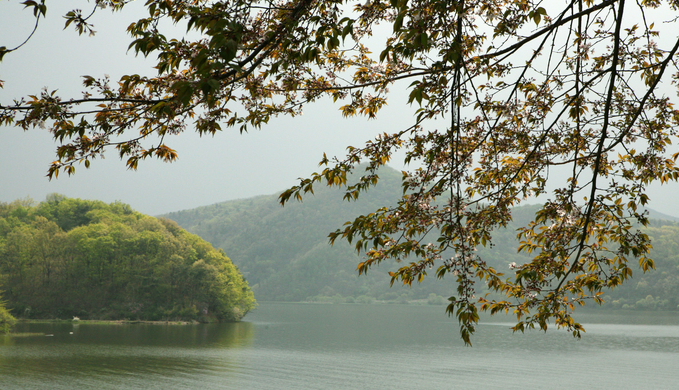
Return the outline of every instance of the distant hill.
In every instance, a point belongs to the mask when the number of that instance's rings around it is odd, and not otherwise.
[[[240,269],[260,301],[297,301],[313,299],[349,297],[349,300],[364,297],[389,300],[427,298],[431,293],[446,297],[453,294],[456,286],[452,277],[437,281],[433,274],[420,285],[409,287],[396,286],[389,288],[390,278],[387,273],[399,266],[395,263],[384,263],[370,271],[367,276],[358,277],[356,267],[361,259],[345,241],[339,241],[333,246],[328,245],[328,234],[359,215],[368,213],[396,201],[401,193],[401,173],[389,168],[380,170],[380,181],[375,188],[365,193],[355,202],[343,201],[341,189],[315,186],[315,195],[306,197],[302,203],[292,202],[283,207],[278,202],[278,194],[231,201],[167,214],[162,216],[175,221],[187,230],[198,235],[224,251]],[[539,205],[514,208],[512,221],[507,229],[495,232],[492,248],[479,248],[480,256],[501,272],[509,272],[508,263],[524,263],[529,257],[517,253],[516,228],[524,225],[533,218]],[[673,222],[654,220],[653,233],[662,234],[664,240],[669,240]],[[667,263],[673,274],[679,275],[679,270]],[[632,287],[624,288],[619,291],[631,291]],[[674,239],[679,243],[679,231]],[[635,295],[633,291],[628,300],[632,300]],[[671,294],[670,289],[663,293]],[[641,281],[641,270],[638,277]]]
[[[164,215],[189,231],[198,235],[225,251],[247,279],[259,300],[270,301],[300,301],[320,294],[331,295],[340,294],[344,296],[365,295],[377,296],[391,292],[386,268],[377,269],[366,277],[358,278],[355,268],[360,258],[347,243],[338,241],[332,248],[328,243],[328,234],[356,216],[370,212],[394,200],[401,190],[400,184],[401,174],[393,169],[384,169],[380,174],[380,181],[377,186],[354,202],[343,201],[341,190],[317,185],[314,196],[308,195],[302,203],[294,201],[283,207],[278,203],[278,195],[259,196],[254,198],[230,201]]]
[[[647,208],[648,214],[649,219],[655,220],[653,225],[663,225],[668,223],[669,222],[679,222],[679,218],[666,214],[659,212],[649,208]]]

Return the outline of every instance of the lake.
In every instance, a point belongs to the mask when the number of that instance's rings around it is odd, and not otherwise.
[[[479,325],[471,347],[465,347],[460,339],[456,322],[444,315],[444,306],[312,304],[269,304],[263,303],[240,324],[161,325],[20,324],[18,331],[46,333],[52,336],[0,337],[0,389],[394,389],[520,389],[679,389],[679,313],[638,312],[630,313],[588,311],[578,317],[588,330],[579,341],[563,331],[511,333],[509,318],[497,318]]]

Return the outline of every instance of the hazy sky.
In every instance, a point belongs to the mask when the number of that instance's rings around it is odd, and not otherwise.
[[[16,128],[0,128],[0,201],[7,202],[27,196],[39,201],[54,192],[74,197],[112,201],[119,200],[142,212],[154,215],[228,200],[278,192],[295,184],[298,177],[305,177],[316,170],[324,151],[330,156],[342,154],[348,144],[359,146],[378,133],[389,130],[384,126],[400,124],[397,117],[404,107],[390,107],[383,115],[386,120],[343,119],[333,104],[321,103],[306,110],[303,116],[294,118],[275,118],[263,130],[241,135],[237,129],[227,128],[213,137],[200,137],[190,132],[166,142],[179,153],[179,161],[169,164],[149,159],[140,163],[138,171],[129,171],[113,151],[103,160],[94,160],[89,170],[79,165],[74,176],[61,175],[49,182],[45,176],[50,162],[55,159],[56,145],[46,130],[37,129],[26,132]],[[97,33],[95,37],[79,36],[70,29],[63,31],[64,20],[61,16],[70,9],[57,2],[48,2],[48,16],[29,43],[16,52],[8,54],[0,64],[0,79],[5,80],[5,89],[0,89],[0,100],[5,104],[18,97],[38,93],[42,87],[58,90],[61,97],[80,96],[82,75],[91,75],[98,78],[107,73],[114,80],[127,73],[154,74],[150,62],[125,53],[131,40],[123,31],[133,19],[134,6],[120,13],[100,11],[93,20]],[[32,27],[32,13],[8,2],[0,2],[0,44],[11,48],[26,38]]]
[[[71,197],[102,200],[108,202],[119,200],[144,213],[153,215],[211,204],[222,201],[278,192],[295,184],[298,177],[305,177],[318,169],[317,164],[325,151],[329,156],[342,155],[347,145],[359,146],[379,133],[388,132],[410,122],[412,109],[405,104],[405,96],[393,98],[377,120],[342,118],[336,107],[326,102],[309,106],[301,118],[275,118],[262,130],[240,135],[237,129],[229,128],[213,137],[201,138],[190,132],[166,142],[179,153],[179,161],[170,164],[149,160],[140,163],[138,171],[128,171],[113,150],[105,160],[94,160],[89,170],[79,165],[73,177],[63,175],[49,182],[45,176],[50,162],[55,159],[55,144],[46,130],[37,129],[26,132],[16,128],[0,127],[0,201],[10,202],[18,198],[29,197],[41,202],[47,194],[56,192]],[[85,7],[87,13],[92,4],[84,1],[72,1],[70,6],[57,1],[48,3],[48,16],[29,43],[16,52],[7,54],[0,64],[0,79],[5,80],[5,88],[0,90],[0,101],[5,104],[18,97],[38,93],[43,86],[50,90],[58,89],[61,97],[78,97],[81,90],[81,75],[90,75],[98,78],[108,73],[114,81],[125,73],[153,74],[150,62],[126,53],[131,38],[124,32],[143,2],[137,2],[121,13],[101,11],[92,19],[97,33],[96,37],[78,36],[71,28],[63,31],[64,15],[70,8]],[[0,46],[14,47],[27,37],[33,26],[32,11],[22,9],[18,2],[0,1]],[[651,207],[661,212],[679,217],[679,209],[674,194],[679,189],[679,185],[674,183],[664,186],[654,185],[651,195]]]

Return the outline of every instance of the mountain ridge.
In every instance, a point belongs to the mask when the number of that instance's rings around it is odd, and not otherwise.
[[[432,293],[446,297],[454,294],[456,286],[452,275],[438,281],[433,274],[422,283],[408,288],[389,288],[390,280],[388,273],[400,265],[396,263],[384,263],[374,268],[365,276],[358,277],[356,267],[362,258],[345,241],[338,241],[332,246],[328,245],[328,234],[359,215],[374,212],[377,208],[395,203],[401,193],[401,173],[388,167],[379,171],[380,180],[376,187],[361,195],[357,201],[344,201],[342,197],[344,192],[340,189],[317,185],[314,194],[305,197],[303,202],[291,202],[282,207],[278,204],[278,193],[222,202],[202,207],[165,214],[163,217],[173,220],[188,231],[198,235],[215,246],[223,249],[248,280],[257,298],[263,301],[301,301],[336,295],[355,298],[366,295],[376,299],[406,296],[410,299],[425,299]],[[513,209],[513,220],[506,229],[493,232],[493,247],[479,247],[479,255],[490,265],[506,274],[510,271],[508,265],[513,262],[522,263],[530,259],[527,255],[517,252],[518,245],[515,229],[533,218],[540,205],[526,205]],[[665,241],[674,239],[666,226],[677,226],[671,216],[649,210],[649,215],[663,217],[652,221],[649,232],[660,233]],[[626,294],[633,289],[627,285],[611,294],[611,298],[630,295],[629,300],[634,299],[634,293]],[[666,265],[672,269],[672,275],[679,272],[672,260]],[[662,295],[656,291],[648,294],[656,296]]]

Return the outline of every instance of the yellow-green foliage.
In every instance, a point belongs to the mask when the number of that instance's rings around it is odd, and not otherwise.
[[[5,302],[0,298],[0,333],[8,333],[12,327],[16,323],[16,319],[9,313],[5,307]]]
[[[74,315],[83,318],[117,319],[121,318],[154,320],[169,319],[188,319],[230,321],[240,320],[256,303],[246,281],[224,253],[198,237],[185,231],[172,221],[158,219],[135,212],[122,203],[106,203],[53,196],[36,206],[22,202],[0,205],[0,276],[8,308],[20,317],[43,318],[69,318]]]

